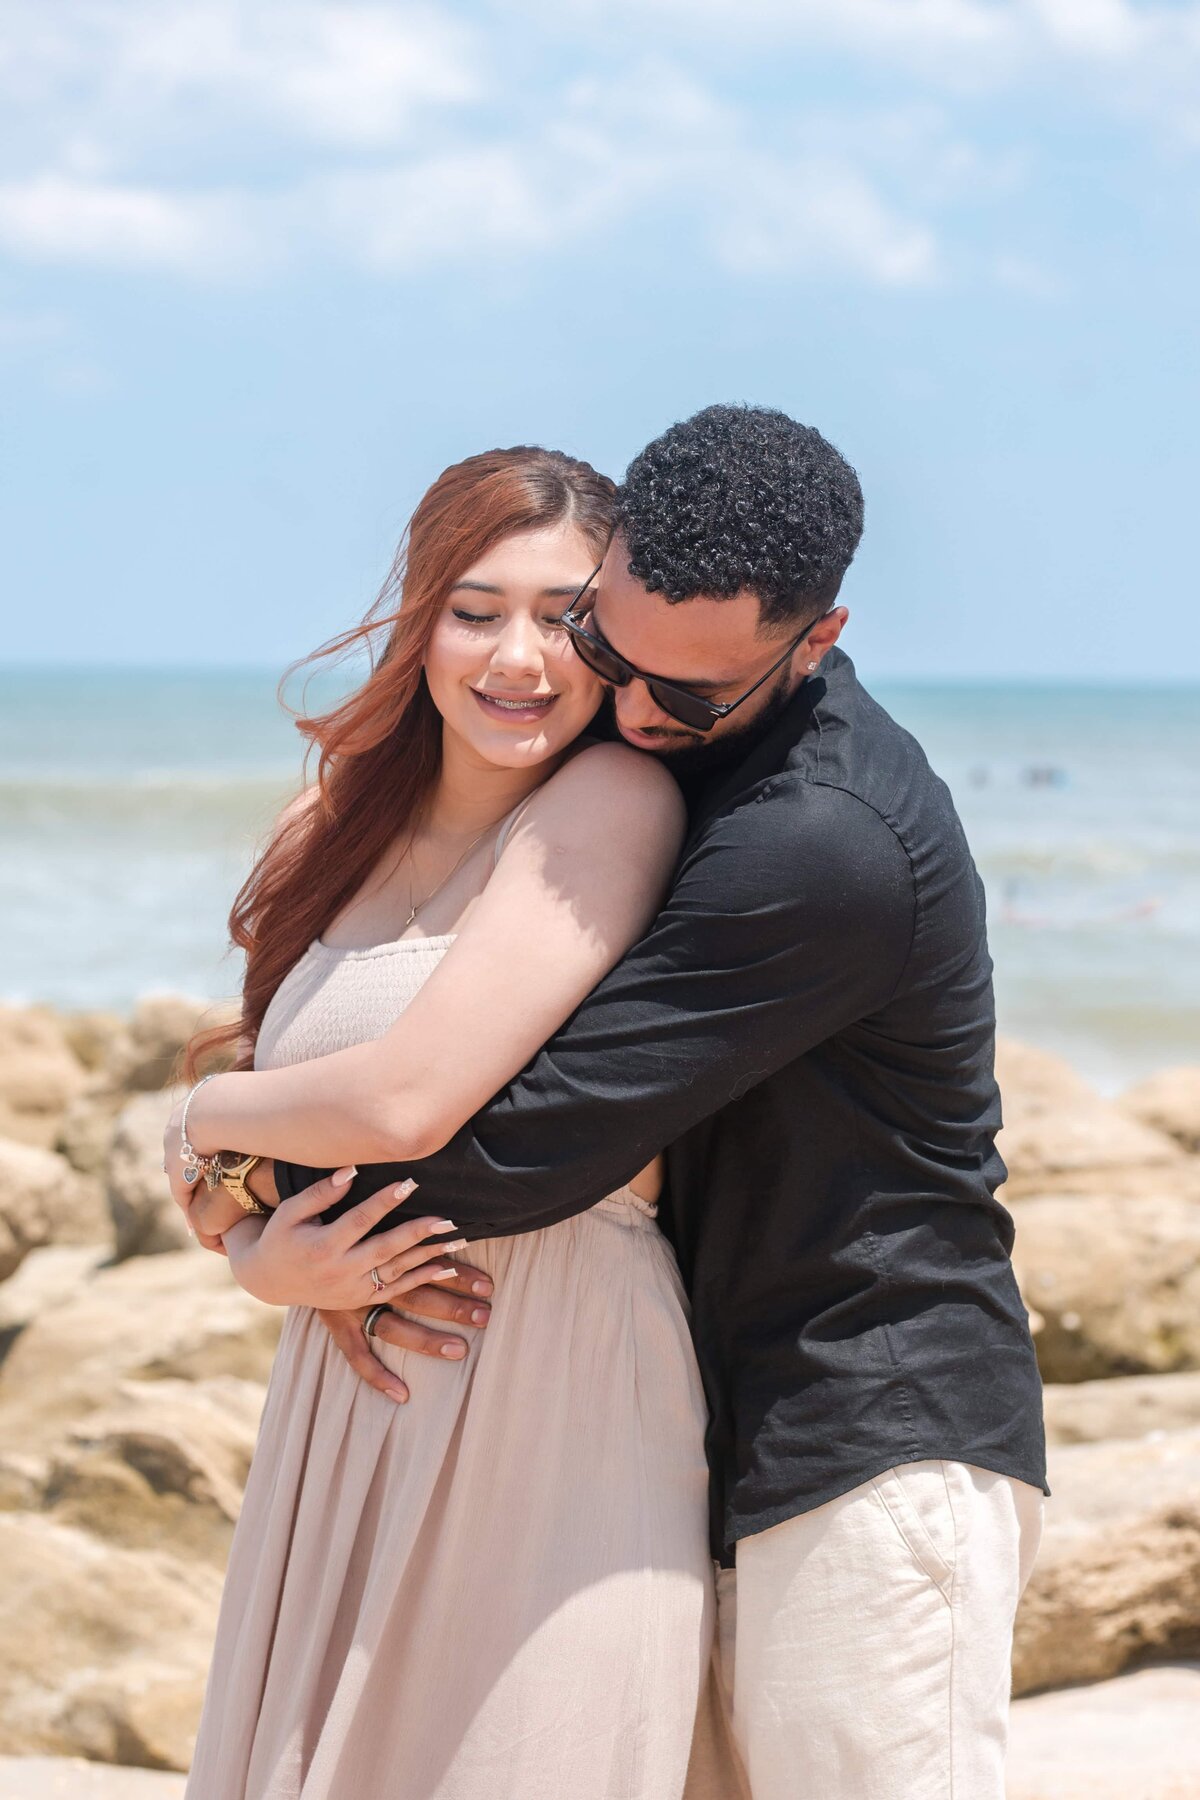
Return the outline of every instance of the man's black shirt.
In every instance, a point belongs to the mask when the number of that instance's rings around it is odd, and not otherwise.
[[[993,1196],[1006,1171],[993,1142],[1001,1114],[993,1072],[994,1014],[983,892],[949,793],[914,740],[860,686],[849,658],[836,648],[745,758],[692,796],[689,833],[672,891],[656,922],[527,1067],[437,1154],[411,1167],[418,1193],[377,1225],[443,1209],[468,1240],[541,1229],[596,1203],[666,1146],[668,1182],[661,1213],[691,1299],[693,1333],[709,1403],[713,1553],[729,1564],[736,1541],[832,1499],[893,1464],[952,1458],[1046,1487],[1041,1389],[1028,1322],[1011,1267],[1012,1218]],[[334,1215],[408,1169],[365,1166]],[[280,1193],[296,1192],[318,1172],[282,1164]]]

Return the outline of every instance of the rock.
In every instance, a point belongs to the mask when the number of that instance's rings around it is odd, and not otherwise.
[[[1122,1377],[1063,1384],[1048,1384],[1043,1392],[1048,1443],[1055,1445],[1146,1437],[1151,1434],[1200,1426],[1200,1372]]]
[[[1121,1098],[1121,1108],[1143,1124],[1170,1137],[1190,1153],[1200,1153],[1200,1067],[1180,1067],[1161,1071],[1127,1091]]]
[[[184,1775],[95,1763],[77,1757],[11,1757],[0,1755],[0,1800],[183,1800],[185,1779]]]
[[[1191,1655],[1200,1652],[1200,1428],[1136,1441],[1078,1445],[1056,1450],[1051,1457],[1045,1536],[1018,1614],[1014,1646],[1014,1692],[1022,1692],[1112,1676],[1138,1658]]]
[[[1178,1143],[1092,1091],[1065,1063],[1046,1053],[1003,1040],[997,1044],[996,1071],[1001,1090],[1004,1126],[996,1141],[1009,1173],[1003,1192],[1006,1202],[1059,1183],[1056,1178],[1123,1165],[1141,1171],[1183,1161]]]
[[[221,1589],[221,1573],[211,1566],[150,1549],[133,1552],[36,1513],[0,1513],[0,1744],[7,1752],[82,1753],[97,1760],[183,1771],[189,1764],[204,1689]]]
[[[127,1065],[131,1054],[130,1028],[128,1022],[117,1013],[95,1010],[69,1012],[61,1016],[60,1027],[64,1038],[80,1063],[90,1073],[108,1078],[117,1067]]]
[[[78,1174],[59,1154],[27,1144],[0,1138],[0,1281],[11,1274],[32,1250],[49,1243],[95,1243],[109,1236],[109,1225],[99,1185]]]
[[[129,1090],[152,1091],[182,1079],[181,1061],[184,1048],[197,1029],[224,1024],[237,1016],[238,1008],[235,1003],[215,1003],[173,994],[146,995],[138,1002],[130,1022],[128,1051],[124,1065],[113,1070],[120,1084]],[[232,1053],[205,1064],[205,1069],[231,1066]]]
[[[53,1143],[65,1109],[87,1082],[86,1071],[71,1051],[57,1019],[47,1008],[0,1006],[0,1136],[45,1148]]]
[[[80,1172],[102,1178],[108,1163],[117,1118],[126,1098],[119,1089],[97,1085],[86,1088],[68,1106],[58,1128],[54,1146]]]
[[[1184,1663],[1143,1669],[1108,1681],[1016,1701],[1011,1708],[1007,1800],[1193,1800],[1200,1792],[1200,1665]]]
[[[111,1402],[70,1427],[64,1439],[37,1469],[18,1464],[15,1474],[35,1477],[36,1497],[21,1504],[52,1513],[59,1522],[78,1526],[128,1548],[169,1546],[174,1555],[200,1557],[223,1570],[249,1469],[265,1393],[265,1385],[225,1375],[198,1382],[173,1379],[116,1382]]]
[[[1075,1382],[1116,1375],[1150,1374],[1200,1368],[1200,1202],[1172,1193],[1166,1184],[1157,1197],[1141,1199],[1053,1194],[1023,1199],[1016,1210],[1014,1261],[1025,1303],[1043,1319],[1035,1341],[1044,1378],[1052,1382]]]
[[[34,1250],[2,1296],[11,1323],[8,1350],[0,1361],[0,1724],[0,1749],[13,1752],[72,1752],[115,1763],[184,1770],[190,1758],[206,1678],[224,1567],[247,1476],[284,1309],[264,1306],[238,1288],[224,1259],[196,1248],[118,1263],[81,1260],[72,1277],[63,1248]]]
[[[163,1167],[163,1132],[168,1116],[187,1089],[179,1088],[140,1095],[127,1102],[116,1119],[108,1165],[107,1193],[118,1259],[177,1250],[191,1245],[183,1215],[172,1199]]]
[[[59,1293],[57,1306],[44,1305],[16,1335],[0,1367],[0,1441],[30,1453],[53,1452],[67,1428],[111,1404],[118,1381],[195,1380],[231,1376],[262,1385],[268,1379],[285,1311],[255,1300],[235,1283],[223,1256],[197,1248],[104,1266],[74,1288]]]
[[[0,1364],[18,1333],[39,1313],[70,1298],[111,1255],[109,1245],[80,1245],[46,1246],[29,1253],[15,1272],[0,1284]]]

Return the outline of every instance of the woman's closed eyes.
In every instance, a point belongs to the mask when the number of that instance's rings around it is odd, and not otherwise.
[[[500,615],[482,615],[473,613],[455,606],[452,610],[454,617],[465,624],[479,626],[495,623]],[[542,625],[552,630],[559,631],[564,630],[561,614],[544,617]]]

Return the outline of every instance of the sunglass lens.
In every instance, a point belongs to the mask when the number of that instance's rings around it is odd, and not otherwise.
[[[647,685],[652,698],[661,709],[680,723],[702,733],[711,730],[716,721],[713,714],[698,697],[693,697],[672,688],[650,681]]]
[[[578,631],[571,632],[571,642],[582,661],[601,679],[612,684],[622,686],[628,684],[629,676],[624,666],[592,638]]]

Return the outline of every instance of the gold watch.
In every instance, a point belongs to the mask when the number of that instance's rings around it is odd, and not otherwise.
[[[274,1210],[260,1201],[247,1186],[247,1178],[253,1170],[263,1159],[260,1155],[240,1155],[234,1152],[221,1151],[215,1159],[215,1169],[220,1185],[224,1186],[247,1213],[257,1215],[268,1215]]]

